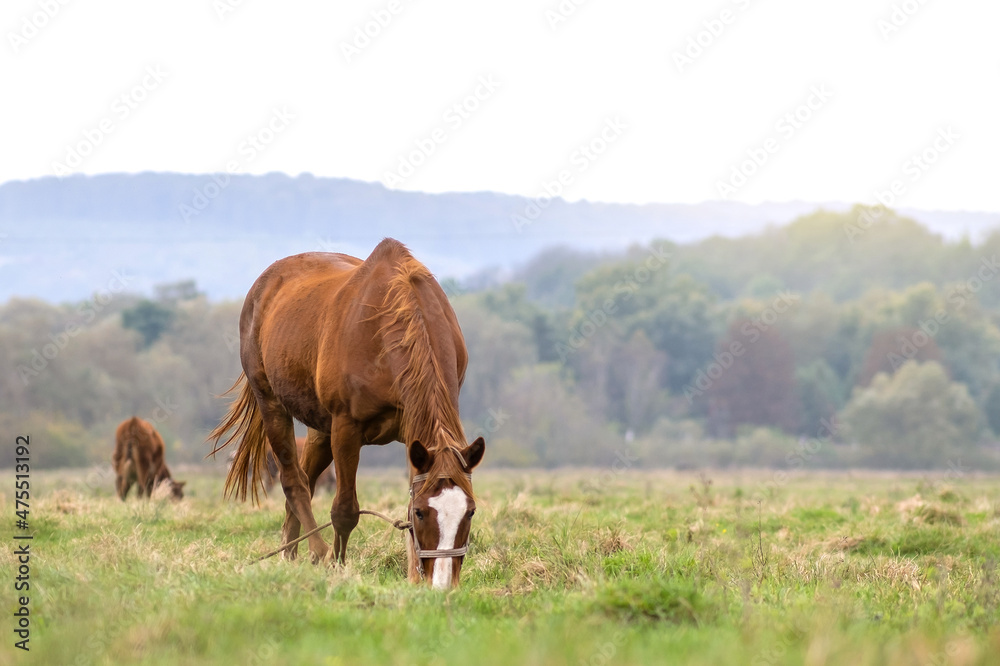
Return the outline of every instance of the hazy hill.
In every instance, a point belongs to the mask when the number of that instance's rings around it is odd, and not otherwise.
[[[507,269],[523,264],[547,246],[562,245],[585,250],[616,249],[657,237],[684,243],[718,235],[730,237],[758,232],[770,225],[781,225],[820,206],[803,202],[752,206],[734,203],[624,205],[556,200],[543,209],[533,209],[530,199],[487,192],[430,194],[389,190],[379,184],[304,175],[224,176],[146,173],[134,175],[75,176],[6,183],[0,187],[0,302],[14,295],[35,296],[52,301],[81,299],[110,286],[116,287],[115,270],[129,279],[128,290],[149,292],[153,284],[192,277],[213,298],[242,298],[254,278],[272,261],[294,253],[313,250],[343,251],[364,257],[384,235],[402,239],[440,277],[462,277],[491,266]],[[1000,216],[988,214],[905,211],[933,231],[952,237],[996,226]],[[826,208],[846,210],[847,204],[826,204]]]

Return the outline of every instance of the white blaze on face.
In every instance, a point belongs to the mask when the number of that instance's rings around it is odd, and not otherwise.
[[[457,487],[451,487],[443,491],[438,495],[428,500],[428,505],[436,510],[439,530],[439,542],[436,549],[443,550],[454,548],[458,529],[468,509],[468,498],[464,491]],[[435,558],[434,563],[432,585],[435,589],[447,589],[451,583],[453,567],[453,558]]]

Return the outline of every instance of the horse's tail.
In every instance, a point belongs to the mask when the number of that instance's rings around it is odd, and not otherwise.
[[[243,372],[225,396],[241,387],[238,398],[232,402],[225,418],[211,433],[206,440],[215,440],[215,448],[207,455],[212,455],[236,440],[240,440],[226,478],[225,489],[225,496],[235,495],[242,501],[246,501],[248,486],[253,503],[258,503],[258,486],[263,487],[263,471],[266,465],[267,439],[256,399]],[[230,428],[235,430],[221,446],[219,441]]]
[[[146,433],[141,420],[134,415],[127,423],[125,430],[125,443],[124,460],[133,460],[135,446],[144,438]]]
[[[116,445],[112,460],[114,466],[116,470],[123,466],[132,459],[134,445],[141,433],[141,425],[139,419],[134,416],[122,423],[116,434]]]

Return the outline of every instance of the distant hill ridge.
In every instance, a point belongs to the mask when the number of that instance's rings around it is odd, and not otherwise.
[[[756,233],[771,225],[781,225],[818,208],[847,211],[849,204],[799,202],[753,205],[730,202],[632,205],[553,200],[544,206],[523,197],[487,192],[430,194],[386,189],[382,184],[311,176],[144,173],[44,178],[0,184],[0,302],[17,295],[56,301],[82,299],[104,288],[118,270],[132,277],[128,290],[149,292],[154,284],[193,277],[212,298],[242,298],[253,279],[274,260],[292,253],[314,250],[342,251],[364,257],[385,235],[403,240],[439,277],[462,277],[490,267],[509,268],[525,263],[544,248],[559,245],[585,250],[612,250],[660,237],[684,244],[716,235],[733,237]],[[979,236],[1000,224],[1000,215],[990,213],[902,211],[944,237]]]

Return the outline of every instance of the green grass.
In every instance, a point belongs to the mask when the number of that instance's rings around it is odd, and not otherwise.
[[[674,472],[625,473],[594,491],[594,472],[477,472],[478,505],[472,547],[460,589],[445,594],[406,583],[402,535],[375,518],[363,517],[350,543],[347,566],[336,568],[273,559],[251,565],[251,559],[277,546],[283,510],[280,488],[259,508],[221,500],[221,477],[188,470],[187,498],[180,504],[114,499],[109,483],[87,484],[85,472],[35,472],[32,477],[32,632],[30,656],[13,649],[11,614],[16,600],[10,583],[3,580],[5,617],[0,663],[91,664],[557,664],[578,665],[676,663],[709,664],[1000,664],[1000,478],[978,477],[945,483],[924,477],[881,474],[799,474],[758,501],[751,499],[771,473],[714,473],[711,480]],[[401,518],[407,490],[401,474],[364,473],[360,481],[361,505]],[[332,497],[322,494],[313,501],[316,516],[324,522]],[[13,571],[12,546],[0,549],[1,572]],[[13,521],[14,503],[6,489],[0,507]]]

